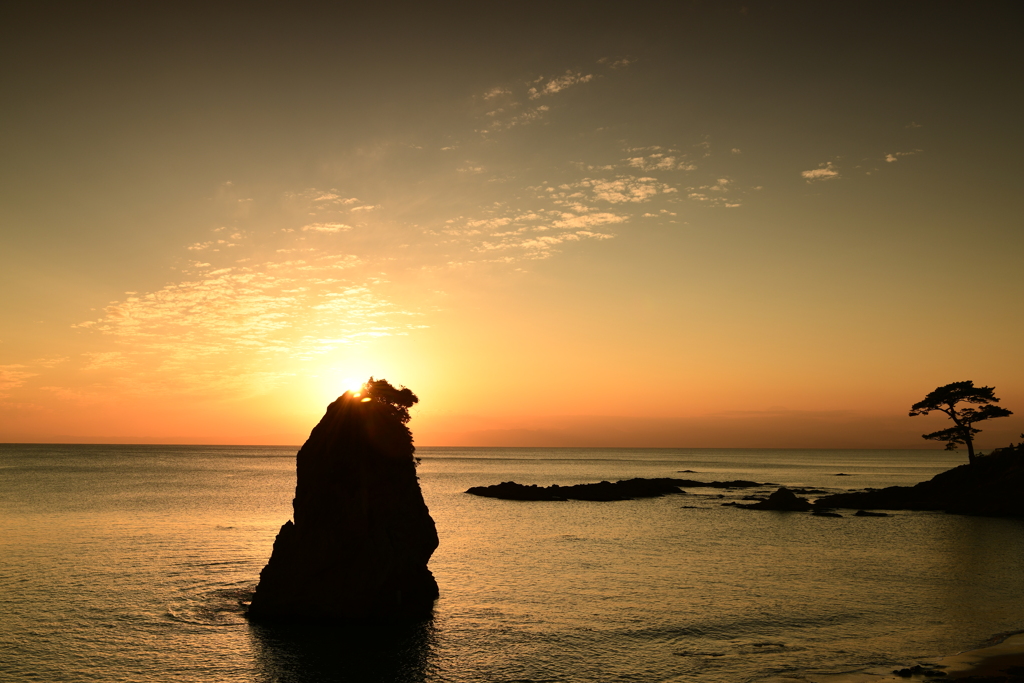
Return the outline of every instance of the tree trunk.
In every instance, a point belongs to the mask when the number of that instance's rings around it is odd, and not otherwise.
[[[968,450],[969,464],[973,465],[975,462],[975,456],[972,436],[968,433],[965,437],[965,442]]]

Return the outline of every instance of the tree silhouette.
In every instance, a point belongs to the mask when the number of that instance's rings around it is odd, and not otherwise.
[[[385,379],[376,380],[371,376],[363,386],[363,393],[369,398],[383,404],[389,412],[404,424],[408,423],[411,418],[408,411],[410,407],[418,402],[418,397],[410,390],[403,386],[397,389]]]
[[[963,381],[948,384],[937,388],[931,392],[921,401],[912,406],[909,416],[926,415],[933,411],[944,412],[954,423],[953,427],[922,435],[923,439],[946,441],[946,450],[956,450],[959,444],[967,445],[969,461],[972,465],[976,461],[973,445],[973,436],[981,431],[971,426],[975,423],[993,418],[1009,416],[1012,412],[1004,408],[991,404],[1001,400],[993,395],[994,387],[975,387],[973,381]],[[979,409],[969,406],[956,408],[959,403],[982,405]]]

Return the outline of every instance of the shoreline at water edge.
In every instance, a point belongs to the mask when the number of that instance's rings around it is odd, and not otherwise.
[[[772,677],[763,683],[893,683],[909,681],[940,681],[944,680],[983,683],[1024,683],[1024,632],[1007,635],[994,643],[952,655],[922,658],[914,662],[925,669],[932,669],[942,672],[937,674],[922,673],[905,676],[896,675],[892,669],[886,671],[874,670],[829,674],[810,674]]]
[[[1024,633],[1017,633],[1008,636],[995,644],[949,656],[944,657],[936,661],[936,665],[941,665],[950,679],[968,681],[975,677],[1003,676],[1006,683],[1019,682],[1024,683]],[[1014,673],[1006,673],[1008,669],[1012,669]]]

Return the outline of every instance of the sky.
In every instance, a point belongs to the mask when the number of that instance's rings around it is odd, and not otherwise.
[[[939,385],[965,380],[992,387],[1014,416],[983,424],[982,450],[1017,441],[1024,428],[1023,226],[1019,196],[1022,142],[1019,38],[1003,3],[570,2],[479,5],[391,3],[378,8],[315,4],[35,5],[4,10],[0,70],[0,442],[300,444],[333,398],[372,375],[412,389],[421,398],[410,425],[421,446],[938,448],[919,435],[945,427],[942,416],[908,418],[909,407]]]

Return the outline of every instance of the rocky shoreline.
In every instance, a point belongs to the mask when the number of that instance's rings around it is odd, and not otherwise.
[[[816,499],[815,508],[837,508],[842,509],[939,511],[958,514],[1007,517],[1024,516],[1024,453],[1018,448],[998,449],[987,456],[978,457],[974,464],[966,464],[941,473],[929,480],[910,487],[899,486],[829,495]]]
[[[1009,517],[1024,517],[1024,449],[1018,446],[999,450],[977,458],[974,464],[966,464],[941,473],[929,480],[916,485],[831,493],[824,490],[780,487],[766,498],[758,496],[745,496],[751,503],[731,501],[721,504],[743,509],[806,512],[822,517],[842,517],[836,510],[855,509],[859,517],[884,517],[889,515],[881,510],[941,511],[958,514]],[[483,497],[523,501],[618,501],[686,494],[685,488],[706,488],[729,490],[772,487],[779,485],[742,480],[702,482],[694,479],[665,478],[635,478],[621,481],[548,486],[526,485],[510,481],[488,486],[473,486],[466,493]],[[823,494],[813,500],[796,494],[810,495]]]

